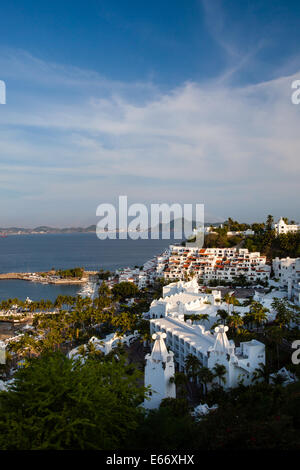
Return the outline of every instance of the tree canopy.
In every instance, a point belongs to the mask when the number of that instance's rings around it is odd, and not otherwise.
[[[133,297],[137,295],[139,291],[137,286],[134,283],[125,281],[117,284],[112,288],[112,292],[115,298],[119,300],[124,301],[125,299]]]
[[[144,387],[138,385],[139,372],[131,365],[127,366],[123,359],[87,359],[84,364],[73,362],[59,351],[30,360],[28,366],[16,371],[13,387],[9,391],[0,393],[0,450],[87,449],[108,449],[124,447],[129,433],[135,430],[141,418],[142,411],[138,406],[144,399]]]

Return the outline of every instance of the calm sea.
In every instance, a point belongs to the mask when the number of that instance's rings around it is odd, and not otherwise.
[[[85,234],[77,233],[70,234],[51,234],[10,236],[0,239],[0,273],[15,272],[33,272],[46,271],[52,268],[58,269],[71,268],[78,266],[83,267],[88,270],[97,270],[102,269],[114,270],[119,267],[136,266],[141,266],[144,262],[163,251],[170,244],[170,240],[130,240],[99,240],[95,234],[89,233]],[[59,294],[66,295],[74,295],[81,288],[77,286],[61,286],[37,284],[25,281],[11,280],[0,280],[0,300],[16,297],[22,299],[29,297],[33,300],[46,299],[54,300]]]

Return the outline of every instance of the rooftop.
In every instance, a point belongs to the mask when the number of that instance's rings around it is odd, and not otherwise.
[[[168,334],[168,331],[172,331],[173,336],[175,335],[183,339],[189,343],[199,351],[200,351],[206,355],[208,350],[214,346],[216,338],[216,336],[212,335],[209,331],[205,331],[203,327],[196,325],[192,326],[187,323],[171,317],[163,317],[165,318],[150,320],[150,322],[160,326],[161,330],[163,328]]]

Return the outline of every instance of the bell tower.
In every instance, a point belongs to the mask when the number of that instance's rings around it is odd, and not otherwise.
[[[166,333],[158,332],[151,337],[155,340],[151,354],[146,354],[145,379],[145,387],[150,385],[151,389],[149,399],[144,401],[144,408],[151,409],[158,408],[163,398],[176,398],[176,391],[175,382],[171,383],[170,380],[174,375],[175,371],[174,362],[174,355],[172,351],[168,351],[164,340],[166,337]]]

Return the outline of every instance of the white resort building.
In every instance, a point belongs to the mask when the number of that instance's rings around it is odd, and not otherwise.
[[[140,289],[147,287],[151,281],[151,276],[145,271],[141,269],[137,268],[132,268],[126,267],[128,268],[118,269],[115,272],[115,274],[118,278],[118,282],[131,282],[135,284]]]
[[[300,229],[300,225],[298,224],[287,224],[282,217],[280,220],[276,223],[274,225],[275,232],[277,236],[282,235],[280,234],[294,233],[298,232]]]
[[[175,383],[169,380],[174,377],[175,371],[174,360],[172,351],[168,351],[164,340],[167,336],[163,333],[159,332],[157,334],[153,334],[153,338],[155,341],[151,353],[146,355],[145,377],[144,381],[145,383],[145,387],[150,386],[151,388],[149,399],[145,399],[144,404],[144,408],[151,409],[158,408],[163,398],[176,398],[176,390]]]
[[[243,274],[249,281],[268,280],[270,276],[271,267],[266,264],[266,257],[257,252],[249,253],[248,249],[224,248],[212,248],[186,247],[175,245],[171,245],[169,249],[169,256],[165,263],[165,268],[163,274],[165,279],[183,279],[187,276],[191,275],[195,275],[204,281],[213,280],[225,280],[230,281]]]
[[[143,267],[139,268],[138,267],[132,268],[129,267],[115,270],[115,274],[118,278],[118,282],[131,282],[137,285],[139,289],[145,288],[152,284],[157,277],[161,277],[167,261],[168,257],[168,249],[160,255],[158,255],[144,263]]]
[[[277,256],[273,261],[273,267],[275,278],[279,279],[280,286],[287,289],[288,299],[294,301],[296,305],[300,305],[300,258],[288,258],[290,257],[279,259]]]
[[[89,339],[88,343],[77,347],[68,352],[68,358],[77,359],[83,357],[79,352],[81,348],[87,353],[89,349],[89,346],[93,346],[96,351],[100,351],[105,355],[109,354],[112,350],[116,349],[120,345],[126,345],[129,347],[139,336],[138,330],[133,332],[135,333],[131,334],[122,336],[118,336],[117,333],[112,333],[108,335],[104,338],[100,339],[94,336]]]
[[[229,341],[226,333],[229,327],[221,325],[215,328],[215,333],[212,334],[200,325],[192,325],[190,321],[184,322],[183,317],[172,318],[168,316],[163,318],[150,320],[151,333],[156,334],[160,332],[165,333],[167,346],[174,352],[174,358],[180,371],[184,371],[185,361],[186,357],[191,354],[197,357],[202,365],[212,370],[216,364],[224,365],[226,369],[225,381],[224,388],[236,387],[241,381],[246,385],[251,385],[255,369],[260,367],[260,364],[265,364],[265,345],[257,340],[253,340],[241,343],[237,348],[232,340]],[[217,379],[214,380],[218,383]]]
[[[216,313],[219,308],[228,308],[222,303],[220,291],[216,290],[208,294],[200,292],[196,278],[188,282],[179,281],[168,285],[163,288],[163,297],[152,302],[150,309],[144,316],[150,319],[150,328],[151,334],[164,333],[166,338],[166,344],[174,354],[175,361],[180,371],[184,370],[186,357],[191,354],[197,357],[202,365],[212,370],[216,364],[223,364],[226,368],[225,387],[229,388],[237,386],[240,381],[249,386],[252,380],[255,369],[260,367],[260,363],[265,364],[265,344],[255,340],[242,343],[236,348],[233,340],[229,341],[226,333],[229,327],[221,325],[215,328],[214,335],[202,325],[200,320],[193,323],[190,319],[184,320],[186,314],[195,315],[203,313],[208,314],[208,320],[204,320],[209,328],[218,320]],[[242,313],[248,310],[248,307],[238,306],[238,310]]]
[[[169,284],[163,287],[163,297],[157,300],[152,301],[149,312],[145,314],[146,318],[161,318],[167,316],[175,316],[187,314],[190,315],[195,315],[203,313],[213,315],[215,321],[216,321],[215,316],[217,309],[220,308],[221,302],[221,292],[218,290],[214,290],[209,294],[200,291],[197,280],[195,277],[191,281],[185,282],[181,281]]]

